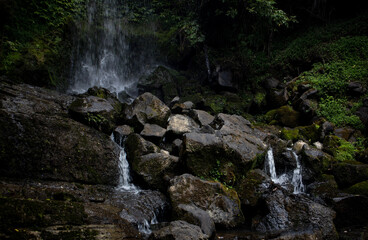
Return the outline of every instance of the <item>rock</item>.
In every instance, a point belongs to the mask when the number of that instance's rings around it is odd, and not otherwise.
[[[195,206],[207,212],[216,225],[228,228],[237,226],[243,222],[244,218],[240,209],[240,203],[235,191],[225,188],[221,183],[201,180],[201,179],[188,174],[184,174],[171,180],[171,185],[168,190],[175,214],[180,218],[182,211],[178,208],[180,204]]]
[[[193,131],[198,128],[199,128],[199,126],[194,120],[187,116],[186,115],[182,115],[176,114],[177,115],[172,115],[169,119],[167,130],[168,132],[173,134],[176,135],[183,135],[184,133],[188,133]]]
[[[267,102],[270,106],[272,108],[277,108],[287,104],[288,100],[289,100],[289,96],[287,91],[285,87],[284,89],[278,90],[280,89],[272,89],[267,95]]]
[[[150,92],[159,98],[166,103],[169,104],[171,100],[175,97],[179,95],[179,90],[184,83],[186,82],[186,78],[176,71],[172,69],[162,66],[158,66],[148,77],[140,79],[137,86],[139,93],[141,94],[145,92]]]
[[[175,103],[171,109],[172,114],[181,114],[189,111],[189,108],[188,110],[184,103]]]
[[[177,96],[173,98],[170,103],[169,106],[171,108],[177,103],[179,103],[180,99],[180,98],[181,97]]]
[[[368,203],[368,197],[362,196],[354,196],[350,195],[345,197],[335,198],[334,201],[334,206],[333,208],[336,212],[336,220],[335,218],[336,227],[339,228],[353,226],[367,226],[368,222],[368,217],[367,219],[368,211],[367,207]]]
[[[323,139],[331,133],[333,132],[335,126],[333,126],[335,125],[327,121],[326,121],[322,124],[321,135],[321,139]]]
[[[339,162],[333,165],[332,168],[332,173],[334,176],[340,188],[346,188],[351,186],[357,183],[368,180],[368,165],[355,161],[346,161],[344,162]]]
[[[268,89],[277,88],[280,83],[280,81],[275,78],[271,77],[273,78],[270,78],[266,79],[263,83],[264,87],[268,90]]]
[[[318,150],[322,150],[323,148],[323,144],[319,142],[314,142],[313,144]]]
[[[171,154],[176,155],[174,156],[179,156],[180,151],[181,153],[182,145],[183,141],[179,139],[175,139],[172,144],[172,150]]]
[[[164,192],[166,191],[168,184],[165,180],[167,175],[170,178],[174,176],[176,168],[178,164],[178,157],[173,156],[168,154],[167,152],[162,151],[158,153],[152,153],[136,158],[132,161],[132,169],[141,177],[142,177],[145,182],[149,187],[154,189],[158,189]]]
[[[363,85],[362,83],[356,82],[350,82],[347,87],[349,93],[353,96],[359,96],[363,95],[366,91],[366,90]]]
[[[102,98],[91,96],[87,96],[89,97],[79,98],[70,105],[69,112],[72,118],[85,124],[93,127],[110,135],[115,125],[116,116],[119,114],[114,108],[111,103],[106,100]]]
[[[264,182],[270,178],[262,171],[258,169],[256,169],[249,172],[248,172],[245,178],[241,180],[236,189],[239,195],[240,200],[243,205],[248,205],[252,207],[256,207],[260,198],[261,198],[262,194],[262,192],[259,186]]]
[[[259,155],[265,151],[266,147],[265,143],[255,136],[255,130],[249,127],[250,123],[242,117],[234,115],[218,114],[216,118],[211,125],[217,129],[215,134],[194,132],[185,134],[183,141],[183,157],[188,167],[195,175],[210,178],[216,178],[224,181],[231,186],[235,184],[235,180],[240,178],[254,163]]]
[[[233,74],[231,71],[227,70],[222,70],[221,67],[218,66],[216,70],[213,75],[213,81],[216,87],[222,90],[231,91],[236,91],[238,87],[236,83],[234,82],[233,78]]]
[[[215,117],[205,111],[201,110],[197,110],[195,109],[190,112],[190,116],[200,124],[200,126],[202,126],[209,125],[215,118]]]
[[[266,117],[268,120],[269,124],[280,124],[284,126],[291,127],[295,127],[299,125],[300,115],[300,113],[294,110],[289,106],[282,106],[282,107],[270,111],[266,113]]]
[[[275,234],[287,235],[291,233],[301,233],[302,236],[306,232],[310,235],[314,236],[315,239],[337,239],[337,233],[333,221],[335,215],[334,211],[322,205],[312,201],[303,195],[289,195],[284,192],[284,190],[275,188],[271,191],[264,194],[263,199],[265,206],[264,210],[266,214],[264,216],[260,216],[259,220],[253,222],[253,228],[260,232],[271,236]]]
[[[302,156],[302,163],[303,163],[305,167],[303,169],[303,175],[305,179],[310,181],[314,180],[319,177],[323,173],[327,171],[331,168],[332,161],[332,157],[329,155],[320,150],[315,148],[311,148],[309,149],[303,148],[301,156]]]
[[[140,134],[142,136],[148,140],[157,143],[159,143],[164,136],[167,130],[155,124],[145,124],[143,129]]]
[[[126,125],[123,125],[116,127],[113,133],[115,141],[120,143],[121,146],[123,140],[130,134],[133,133],[133,129],[130,126]]]
[[[311,88],[311,85],[307,83],[303,83],[299,84],[297,88],[298,92],[302,94],[308,90],[312,89]]]
[[[368,180],[355,184],[354,185],[347,189],[347,193],[348,192],[352,194],[364,195],[368,197]]]
[[[344,128],[337,128],[334,130],[334,134],[339,137],[346,140],[347,142],[354,133],[356,131],[352,128],[346,127]]]
[[[307,190],[315,200],[316,201],[321,201],[322,199],[322,203],[324,203],[331,204],[333,198],[337,197],[339,193],[338,186],[333,176],[331,175],[322,175],[322,179],[307,186]]]
[[[179,204],[178,207],[178,211],[180,211],[179,217],[180,216],[182,217],[180,218],[190,223],[199,226],[202,230],[204,234],[208,235],[210,238],[215,232],[215,225],[209,214],[205,211],[195,206],[191,205]]]
[[[164,227],[157,231],[153,232],[149,239],[152,240],[164,240],[168,239],[175,240],[206,240],[210,237],[208,235],[204,234],[198,226],[190,224],[184,221],[173,221],[175,222],[170,222],[169,226]]]
[[[69,118],[67,108],[76,98],[53,91],[27,85],[11,85],[4,83],[0,83],[1,92],[0,97],[0,129],[1,133],[0,142],[0,172],[1,176],[21,179],[26,178],[82,182],[94,184],[107,184],[114,185],[118,183],[118,167],[119,148],[108,136]]]
[[[359,108],[358,109],[355,114],[359,117],[361,121],[364,125],[364,126],[368,126],[368,106],[364,106]],[[367,127],[366,128],[367,130]]]
[[[187,101],[183,103],[185,105],[186,109],[190,110],[191,109],[193,108],[194,104],[194,103],[190,101]]]
[[[159,153],[161,149],[154,144],[153,143],[146,140],[144,138],[137,134],[130,134],[126,140],[125,144],[125,148],[127,155],[128,162],[129,161],[139,161],[140,156],[146,155],[152,153]]]
[[[170,115],[170,109],[159,99],[150,93],[144,93],[136,98],[132,104],[125,107],[124,112],[123,110],[125,121],[130,125],[138,128],[143,129],[144,124],[148,123],[152,124],[156,124],[160,126],[165,128],[167,124],[167,121]]]
[[[308,149],[310,149],[309,145],[305,142],[301,140],[298,141],[294,144],[293,149],[297,154],[300,154],[303,148]]]

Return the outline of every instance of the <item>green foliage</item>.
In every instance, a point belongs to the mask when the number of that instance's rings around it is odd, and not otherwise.
[[[335,156],[335,159],[339,161],[349,161],[354,160],[357,150],[353,144],[342,139],[340,139],[339,144],[340,142],[340,146],[337,148]]]
[[[351,110],[347,108],[347,101],[344,99],[336,99],[330,96],[326,97],[328,98],[322,98],[320,103],[319,105],[320,109],[317,112],[319,116],[323,116],[324,117],[329,121],[337,125],[338,126],[344,126],[349,125],[359,129],[364,129],[364,127],[358,116],[354,115]]]

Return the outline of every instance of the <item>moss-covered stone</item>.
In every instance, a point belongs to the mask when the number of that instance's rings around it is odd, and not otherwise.
[[[300,127],[298,127],[300,135],[302,136],[305,141],[314,142],[319,141],[321,134],[321,129],[319,125],[317,124],[312,124],[312,125]]]
[[[283,128],[281,132],[281,138],[287,140],[296,141],[300,139],[299,134],[299,130],[300,129],[296,128],[293,129]]]
[[[338,162],[332,166],[332,173],[334,176],[340,188],[346,188],[363,181],[366,181],[368,178],[368,165],[355,161],[346,161],[342,162]]]
[[[245,205],[256,206],[260,197],[261,197],[262,193],[257,191],[257,190],[262,183],[267,177],[262,171],[258,169],[259,170],[252,170],[247,173],[244,179],[241,180],[236,187],[236,190],[239,194],[239,196],[241,203]]]
[[[347,192],[354,194],[364,195],[368,196],[368,180],[366,181],[364,181],[356,184],[347,189]]]
[[[277,124],[289,127],[295,127],[299,125],[300,115],[300,113],[296,111],[289,106],[283,106],[281,107],[267,112],[265,117],[267,122],[271,124]]]

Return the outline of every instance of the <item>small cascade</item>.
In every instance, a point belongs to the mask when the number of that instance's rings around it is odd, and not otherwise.
[[[266,155],[265,164],[265,171],[270,175],[271,179],[274,183],[280,184],[282,186],[286,186],[287,184],[291,184],[295,187],[294,188],[293,194],[298,194],[304,192],[305,188],[302,181],[302,170],[299,158],[295,152],[291,149],[288,148],[287,150],[292,152],[293,155],[296,161],[297,166],[296,167],[293,171],[293,173],[286,173],[282,174],[279,176],[277,176],[274,158],[273,152],[272,148],[269,148]]]
[[[208,78],[212,77],[211,76],[210,62],[209,59],[208,54],[208,50],[207,46],[204,46],[204,51],[206,63],[207,72],[208,74]]]
[[[292,183],[293,187],[294,185],[294,194],[298,194],[299,193],[304,192],[305,188],[305,187],[302,181],[302,168],[300,162],[299,157],[296,153],[290,149],[290,151],[292,151],[292,153],[296,160],[297,166],[294,170],[293,172]]]
[[[129,164],[127,160],[127,155],[124,148],[124,142],[121,136],[115,141],[114,137],[112,133],[111,137],[112,141],[114,141],[117,143],[120,149],[119,160],[119,165],[118,163],[119,171],[119,183],[117,187],[116,188],[117,190],[122,191],[139,192],[139,189],[131,182],[130,169]]]

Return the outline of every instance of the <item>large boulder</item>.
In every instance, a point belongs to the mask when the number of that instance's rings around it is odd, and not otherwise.
[[[164,227],[157,231],[153,232],[149,239],[152,240],[168,240],[166,239],[175,240],[205,240],[209,239],[209,236],[203,233],[199,227],[195,225],[187,223],[187,222],[179,220],[179,221],[170,222],[169,226]]]
[[[197,207],[207,212],[216,225],[228,228],[237,226],[243,222],[244,218],[240,208],[240,202],[235,190],[226,189],[221,183],[201,180],[201,179],[188,174],[184,174],[171,180],[171,185],[168,190],[174,212],[178,218],[184,217],[182,209],[184,204]]]
[[[338,228],[343,228],[355,226],[360,226],[362,227],[367,226],[368,222],[368,217],[367,219],[368,211],[367,205],[368,203],[368,197],[364,196],[352,195],[348,195],[342,197],[334,198],[334,205],[333,209],[335,210],[337,214],[335,222]]]
[[[183,134],[191,132],[200,127],[199,126],[193,119],[192,120],[189,116],[177,114],[175,115],[170,116],[168,123],[167,132],[176,135],[183,135]]]
[[[126,106],[123,111],[124,119],[130,125],[136,127],[140,132],[143,128],[144,124],[148,123],[152,124],[156,124],[162,127],[166,128],[167,121],[170,115],[170,111],[169,107],[165,105],[162,101],[150,93],[147,92],[139,96],[135,99],[131,105]]]
[[[209,125],[214,119],[214,116],[213,116],[205,111],[201,110],[193,109],[190,113],[191,117],[195,120],[200,123],[201,126]]]
[[[266,118],[269,124],[277,124],[288,127],[295,127],[299,125],[300,117],[300,113],[296,111],[292,108],[289,106],[282,106],[282,107],[270,111],[266,113]]]
[[[140,134],[142,136],[148,140],[153,142],[158,143],[161,141],[164,136],[166,132],[166,129],[159,126],[155,124],[145,124],[143,129]]]
[[[89,96],[87,97],[79,98],[70,105],[69,112],[72,118],[85,124],[93,127],[110,135],[113,130],[115,123],[116,116],[119,114],[114,108],[112,104],[105,99],[93,96]]]
[[[346,161],[344,162],[339,162],[333,165],[332,168],[332,173],[334,176],[340,188],[346,188],[351,186],[357,183],[368,180],[368,165],[355,161]]]
[[[119,174],[118,167],[119,148],[108,136],[80,123],[68,118],[68,107],[76,98],[53,91],[25,85],[11,85],[1,82],[0,105],[0,129],[1,133],[0,142],[1,176],[6,177],[47,179],[105,184],[117,184]]]
[[[231,186],[254,165],[266,148],[266,144],[261,139],[257,137],[256,131],[251,128],[249,121],[240,116],[223,114],[218,114],[215,119],[210,125],[217,130],[213,133],[192,132],[184,135],[183,144],[183,159],[185,159],[187,166],[195,175],[208,178],[218,179]]]

